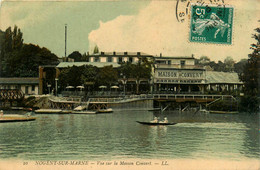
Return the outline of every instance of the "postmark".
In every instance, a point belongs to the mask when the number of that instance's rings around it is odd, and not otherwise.
[[[227,5],[225,1],[223,0],[177,0],[176,3],[176,11],[175,9],[176,14],[176,18],[179,23],[184,23],[189,20],[190,16],[190,7],[192,3],[196,3],[200,5],[208,4],[215,5],[223,6]]]
[[[232,6],[224,6],[216,5],[218,6],[203,4],[204,5],[198,4],[191,4],[190,28],[190,32],[189,37],[190,42],[209,43],[224,44],[228,44],[228,45],[232,44],[232,38],[233,18],[233,14],[234,10]]]

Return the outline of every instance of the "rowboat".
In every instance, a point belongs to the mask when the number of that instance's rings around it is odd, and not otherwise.
[[[172,122],[165,123],[163,122],[156,122],[158,123],[152,122],[147,122],[135,121],[138,123],[145,125],[174,125],[178,123]]]

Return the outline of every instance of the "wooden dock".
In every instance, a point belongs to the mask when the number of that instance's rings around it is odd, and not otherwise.
[[[0,123],[13,122],[19,122],[32,121],[36,120],[36,117],[32,116],[18,115],[1,115],[0,118]]]

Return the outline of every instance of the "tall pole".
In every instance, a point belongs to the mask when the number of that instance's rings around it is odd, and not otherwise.
[[[65,60],[67,61],[66,51],[67,49],[67,24],[65,24]]]

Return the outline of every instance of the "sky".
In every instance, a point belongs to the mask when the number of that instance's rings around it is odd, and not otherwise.
[[[77,50],[81,53],[88,52],[92,53],[95,45],[97,45],[100,51],[105,51],[109,52],[114,51],[122,52],[126,51],[133,52],[143,52],[154,55],[173,56],[191,56],[193,53],[196,58],[203,56],[208,56],[212,61],[224,60],[227,56],[231,56],[235,61],[245,58],[251,53],[250,45],[256,41],[252,38],[255,28],[260,27],[260,0],[252,0],[248,1],[240,0],[225,0],[225,5],[230,5],[234,7],[232,45],[208,44],[189,42],[189,32],[190,28],[188,15],[184,23],[178,22],[176,18],[176,0],[139,0],[99,1],[91,0],[93,1],[61,1],[23,0],[19,1],[11,0],[2,0],[0,11],[0,29],[4,31],[7,27],[17,25],[23,33],[24,42],[36,44],[42,47],[46,47],[59,57],[64,57],[65,41],[64,43],[65,36],[64,29],[66,23],[67,25],[67,55]],[[179,5],[178,10],[186,9]]]

